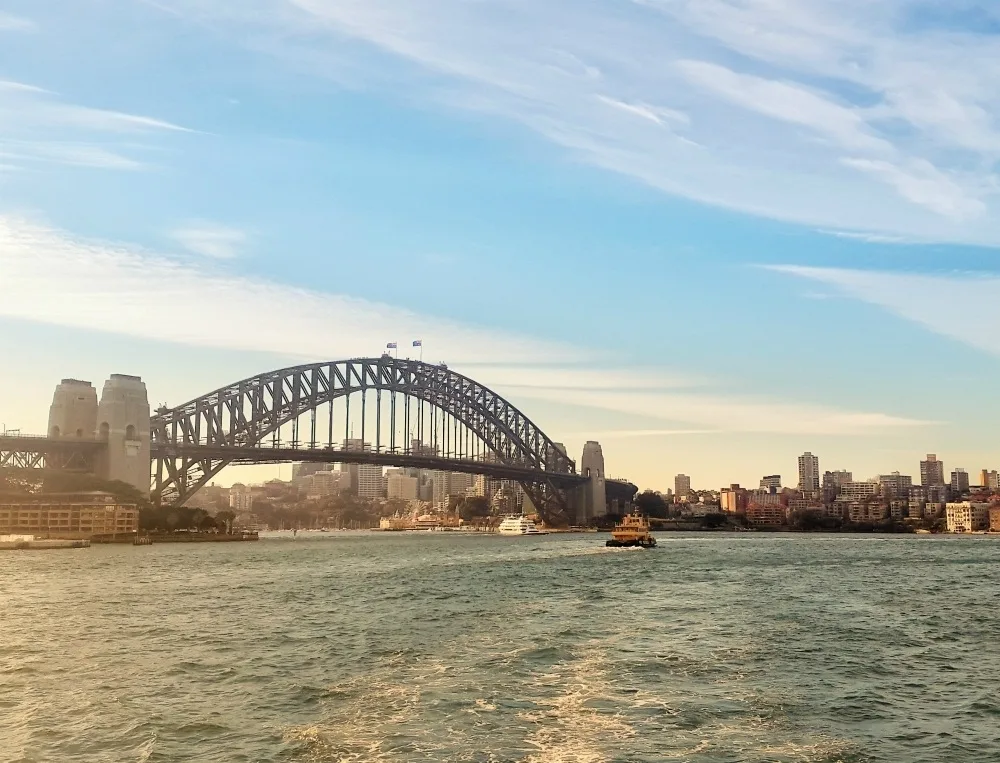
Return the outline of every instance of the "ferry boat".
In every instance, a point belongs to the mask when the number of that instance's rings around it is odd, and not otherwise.
[[[516,515],[506,517],[499,526],[498,531],[500,535],[538,535],[545,534],[537,528],[533,521],[523,516]]]
[[[607,547],[629,547],[636,546],[646,548],[652,548],[656,546],[656,541],[649,531],[649,524],[647,518],[638,513],[625,515],[617,525],[612,532],[612,538],[605,543]]]

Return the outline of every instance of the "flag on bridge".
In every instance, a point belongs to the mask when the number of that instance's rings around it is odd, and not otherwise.
[[[422,340],[415,340],[411,343],[413,347],[422,347]]]
[[[395,342],[391,342],[386,345],[387,350],[388,349],[397,349],[397,343]]]

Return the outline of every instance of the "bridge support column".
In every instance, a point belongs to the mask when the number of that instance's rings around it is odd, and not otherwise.
[[[99,476],[105,479],[125,482],[139,489],[146,496],[150,490],[150,412],[146,388],[140,377],[113,374],[104,386],[98,411],[97,438],[108,443]]]
[[[581,462],[581,474],[588,478],[588,482],[581,486],[578,491],[578,506],[577,523],[583,525],[587,525],[593,520],[604,517],[607,513],[607,507],[604,460],[601,445],[595,441],[588,441],[584,447]]]

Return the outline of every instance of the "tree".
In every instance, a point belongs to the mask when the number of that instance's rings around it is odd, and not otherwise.
[[[484,518],[489,516],[491,512],[490,501],[484,496],[471,496],[465,498],[461,503],[459,507],[460,517],[465,521],[473,521]]]
[[[665,502],[661,496],[651,490],[647,490],[635,497],[634,502],[636,509],[641,513],[649,517],[662,518],[667,518],[667,507]]]

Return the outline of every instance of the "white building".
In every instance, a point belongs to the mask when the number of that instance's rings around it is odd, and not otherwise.
[[[798,489],[803,492],[813,493],[820,491],[820,481],[819,462],[818,457],[814,455],[809,451],[798,457],[798,472],[799,478]]]
[[[251,512],[253,504],[253,495],[250,487],[236,482],[230,489],[229,496],[229,504],[231,509],[238,514]]]
[[[989,503],[966,502],[946,503],[947,532],[960,533],[984,530],[989,529]]]
[[[386,494],[386,487],[383,473],[383,469],[381,465],[368,464],[357,464],[357,494],[360,498],[373,499],[384,498]]]

